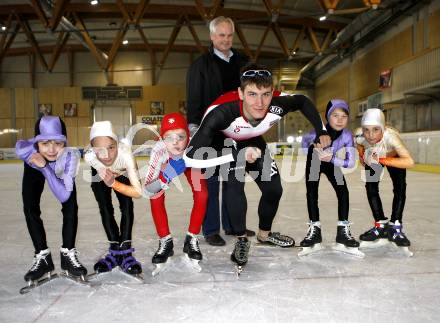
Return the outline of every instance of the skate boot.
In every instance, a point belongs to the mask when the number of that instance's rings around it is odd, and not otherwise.
[[[54,270],[54,266],[52,261],[51,254],[49,249],[45,249],[34,255],[33,263],[31,268],[24,276],[25,281],[35,281],[39,279],[44,275]]]
[[[402,229],[402,225],[397,219],[394,223],[390,222],[387,229],[388,240],[393,243],[393,245],[397,247],[403,251],[409,257],[413,255],[413,254],[408,248],[411,244],[409,240],[403,232]]]
[[[188,232],[185,239],[183,250],[183,252],[187,254],[187,256],[191,259],[199,260],[200,261],[203,257],[199,247],[197,236]]]
[[[135,258],[132,254],[135,250],[135,249],[131,247],[131,241],[127,240],[127,241],[122,242],[119,248],[119,255],[121,256],[119,265],[123,272],[133,276],[140,277],[141,272],[142,274],[142,269],[141,265]]]
[[[172,236],[171,235],[167,235],[159,240],[159,245],[158,249],[152,258],[152,262],[155,266],[155,268],[152,273],[153,276],[155,276],[161,272],[164,269],[169,257],[173,256],[174,255],[173,246],[174,248]]]
[[[199,264],[199,262],[203,257],[199,247],[197,236],[193,234],[188,232],[186,236],[184,244],[183,251],[186,255],[186,256],[190,261],[191,266],[197,271],[200,272],[202,269]]]
[[[61,248],[60,251],[61,268],[64,272],[61,273],[64,277],[73,279],[78,282],[87,282],[85,277],[87,273],[87,269],[80,263],[77,257],[79,253],[75,248],[69,249],[65,248]]]
[[[269,232],[268,237],[264,238],[259,235],[257,235],[257,239],[260,243],[264,244],[268,244],[282,247],[283,248],[293,247],[295,243],[294,239],[286,235],[282,235],[278,232]]]
[[[98,261],[94,266],[94,270],[96,274],[112,271],[113,269],[114,268],[118,266],[119,262],[119,245],[116,243],[111,243],[109,249],[109,250],[106,256]]]
[[[404,233],[402,231],[402,225],[398,220],[393,223],[391,221],[388,226],[387,231],[388,240],[395,243],[397,246],[402,247],[409,247],[411,244]]]
[[[339,221],[338,224],[337,229],[336,242],[340,244],[342,244],[347,247],[355,248],[359,247],[359,242],[355,240],[355,238],[351,235],[350,228],[350,222],[348,221]]]
[[[317,222],[309,222],[309,226],[306,237],[301,241],[300,246],[303,247],[313,247],[314,245],[322,242],[321,229],[320,225],[320,221],[315,221]]]
[[[374,227],[359,236],[361,241],[360,248],[375,248],[384,245],[388,243],[387,236],[387,232],[388,220],[382,220],[375,222]]]
[[[302,249],[298,254],[298,256],[305,256],[319,251],[323,249],[322,244],[321,245],[322,239],[320,221],[316,221],[314,222],[310,221],[312,222],[308,222],[309,226],[306,237],[301,241],[300,246]]]
[[[27,281],[28,285],[20,289],[20,294],[24,294],[37,287],[57,277],[57,274],[52,274],[54,267],[49,249],[45,249],[34,255],[33,263],[31,267],[24,277],[25,281]]]
[[[334,250],[339,251],[356,256],[362,258],[365,256],[358,248],[360,244],[355,239],[351,234],[350,229],[350,221],[338,221],[336,240],[336,244],[333,248]]]
[[[247,263],[248,259],[248,255],[250,247],[250,243],[247,238],[248,237],[238,237],[238,239],[235,245],[233,253],[231,255],[231,259],[235,264],[236,262],[237,275],[240,275],[243,270],[243,268]]]

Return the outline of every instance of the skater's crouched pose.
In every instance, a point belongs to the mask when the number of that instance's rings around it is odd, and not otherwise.
[[[78,150],[67,147],[66,130],[65,125],[59,117],[51,116],[44,116],[38,120],[35,126],[35,137],[29,140],[19,140],[16,144],[16,153],[19,158],[24,161],[24,169],[22,187],[23,206],[27,227],[35,249],[34,263],[25,276],[25,280],[31,283],[39,280],[46,274],[50,274],[54,269],[51,253],[47,245],[45,229],[41,218],[40,201],[46,180],[49,188],[62,205],[63,222],[62,231],[62,246],[60,250],[61,262],[61,268],[69,275],[77,277],[83,277],[87,274],[87,270],[78,260],[75,244],[78,222],[78,211],[76,189],[74,181],[79,163],[80,155]]]
[[[108,254],[94,265],[95,272],[99,273],[111,271],[115,266],[120,266],[123,271],[132,275],[139,275],[142,271],[141,265],[133,256],[134,249],[131,244],[134,215],[132,198],[139,198],[142,192],[135,159],[132,154],[131,147],[119,141],[109,121],[100,121],[93,124],[90,134],[90,145],[85,152],[85,160],[92,168],[92,181],[91,186],[100,210],[101,218],[110,246]],[[121,213],[121,222],[119,228],[115,220],[111,194],[113,189],[118,199]]]
[[[285,95],[273,90],[272,74],[265,67],[255,64],[250,64],[243,69],[240,80],[240,87],[237,92],[229,92],[220,97],[208,107],[199,128],[191,140],[185,156],[185,162],[188,166],[202,168],[225,164],[219,170],[225,185],[225,199],[233,230],[237,237],[234,250],[231,255],[231,260],[237,264],[239,268],[247,263],[250,244],[246,236],[246,222],[247,204],[245,190],[245,176],[247,171],[257,184],[262,194],[258,207],[259,227],[257,239],[261,242],[283,247],[292,247],[295,243],[291,237],[270,231],[277,211],[282,193],[281,180],[277,166],[270,154],[265,141],[262,135],[281,120],[288,112],[300,110],[303,114],[312,124],[315,129],[322,144],[326,146],[330,144],[330,139],[327,135],[325,128],[315,107],[309,99],[302,95]],[[204,153],[211,147],[215,150],[212,155]]]
[[[319,250],[322,242],[320,217],[318,205],[318,193],[321,173],[325,174],[335,191],[338,201],[338,220],[336,241],[342,249],[349,248],[356,248],[360,245],[352,236],[350,232],[350,224],[348,220],[349,210],[349,193],[345,179],[341,168],[350,168],[354,166],[355,160],[355,151],[352,133],[346,127],[348,123],[349,111],[349,106],[344,100],[334,99],[328,102],[325,116],[327,120],[326,128],[331,140],[331,146],[323,148],[316,148],[314,143],[317,134],[313,131],[303,137],[302,147],[307,150],[306,175],[307,203],[309,218],[309,228],[306,237],[301,241],[300,246],[304,248],[312,248]],[[344,153],[343,159],[339,157],[338,153]],[[303,252],[307,252],[308,249],[304,249]]]
[[[192,189],[194,204],[191,214],[190,221],[183,248],[184,253],[192,260],[197,262],[202,260],[202,254],[199,247],[197,236],[200,231],[206,209],[208,196],[206,182],[199,169],[186,168],[184,161],[182,157],[189,140],[189,132],[186,120],[180,113],[171,113],[164,116],[161,126],[160,134],[162,139],[157,142],[152,151],[145,182],[144,193],[150,198],[151,210],[157,233],[160,237],[158,250],[154,255],[152,259],[153,264],[157,265],[165,263],[169,257],[174,254],[173,247],[173,241],[168,224],[168,220],[165,205],[165,197],[164,190],[168,189],[169,185],[174,178],[184,173]]]
[[[368,246],[368,242],[374,242],[386,238],[400,247],[406,247],[410,246],[410,242],[402,231],[402,220],[406,197],[406,169],[413,167],[414,162],[409,152],[403,143],[398,132],[394,129],[385,125],[385,118],[383,112],[379,109],[368,109],[364,114],[361,123],[362,127],[357,129],[355,135],[360,161],[365,167],[366,185],[366,190],[368,199],[373,215],[375,222],[374,227],[360,236],[363,245]],[[385,217],[379,192],[379,184],[384,165],[386,167],[392,180],[394,197],[393,198],[391,218],[390,221]]]

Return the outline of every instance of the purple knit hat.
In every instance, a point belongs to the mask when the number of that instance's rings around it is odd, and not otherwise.
[[[67,141],[66,137],[66,133],[65,126],[61,119],[57,116],[43,116],[37,123],[35,129],[35,141],[42,141],[51,140],[62,141],[66,142]]]
[[[345,110],[349,115],[349,111],[350,111],[348,103],[346,101],[339,99],[332,99],[334,100],[330,100],[327,105],[326,112],[325,116],[328,121],[328,117],[335,109],[339,108]]]

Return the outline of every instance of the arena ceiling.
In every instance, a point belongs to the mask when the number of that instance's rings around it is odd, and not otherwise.
[[[377,34],[377,26],[382,26],[386,18],[404,15],[426,1],[410,0],[224,0],[199,0],[100,0],[95,6],[88,0],[42,0],[16,1],[0,0],[0,68],[5,56],[29,55],[30,65],[40,64],[44,70],[51,72],[63,52],[73,58],[74,52],[89,51],[98,65],[104,72],[111,70],[118,53],[122,51],[143,51],[149,53],[153,70],[165,67],[170,52],[185,52],[197,54],[205,51],[210,44],[207,23],[215,16],[223,15],[233,18],[236,24],[236,37],[234,47],[241,49],[254,61],[290,62],[306,71],[313,69],[325,58],[342,56],[355,44],[371,33]]]

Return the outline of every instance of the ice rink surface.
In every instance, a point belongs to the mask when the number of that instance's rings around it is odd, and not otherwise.
[[[145,285],[117,271],[99,276],[100,287],[81,286],[67,279],[56,279],[25,295],[19,295],[19,289],[25,285],[23,277],[32,264],[33,250],[22,210],[21,190],[22,163],[0,165],[0,283],[0,322],[255,322],[439,322],[440,306],[440,175],[408,172],[407,200],[404,216],[404,229],[412,243],[413,258],[408,258],[388,246],[378,249],[368,250],[363,260],[329,250],[303,259],[297,258],[298,248],[285,249],[257,246],[253,237],[249,262],[239,279],[229,258],[234,240],[228,236],[226,247],[209,247],[201,237],[200,244],[203,255],[202,272],[198,274],[184,262],[182,249],[192,203],[189,187],[182,176],[183,193],[174,188],[167,192],[167,205],[170,225],[174,238],[175,256],[165,271],[153,278],[151,257],[159,246],[147,199],[135,200],[135,221],[133,233],[133,244],[136,249],[135,256],[144,265]],[[80,261],[92,272],[94,263],[108,248],[98,208],[89,184],[79,176],[77,183],[79,211],[79,225],[77,239]],[[307,217],[304,181],[292,183],[283,182],[284,192],[272,230],[293,236],[298,244],[305,237]],[[353,235],[357,237],[372,226],[373,222],[359,170],[347,175],[350,197],[350,217]],[[56,270],[59,270],[59,248],[61,244],[61,222],[60,206],[46,186],[41,202],[42,214]],[[337,206],[335,194],[324,176],[320,188],[320,207],[324,244],[330,246],[334,241],[336,232]],[[257,210],[259,191],[255,183],[247,183],[246,188],[248,199],[248,228],[257,229]],[[381,186],[381,194],[386,214],[390,214],[392,191],[390,179],[386,171]],[[117,200],[113,194],[116,213],[119,219]]]

